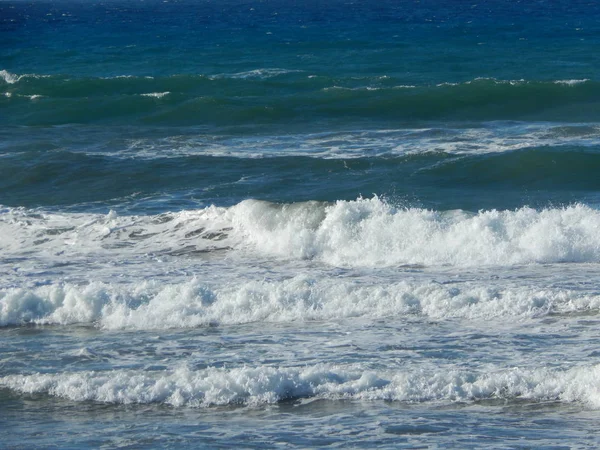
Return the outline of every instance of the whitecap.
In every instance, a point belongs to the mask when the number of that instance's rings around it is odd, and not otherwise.
[[[551,314],[559,314],[594,311],[600,309],[600,296],[593,292],[536,286],[525,283],[520,285],[473,282],[442,284],[433,281],[401,280],[364,280],[358,285],[355,280],[322,276],[300,275],[277,280],[243,280],[227,283],[205,282],[198,278],[183,282],[171,283],[144,281],[122,284],[93,281],[86,285],[62,282],[28,288],[5,288],[0,291],[0,326],[31,324],[61,325],[80,324],[94,325],[103,329],[118,329],[139,330],[181,328],[252,323],[285,323],[338,320],[353,318],[378,319],[391,318],[439,320],[464,319],[474,324],[491,319],[518,321],[531,320]]]
[[[18,83],[21,79],[26,78],[49,78],[51,75],[28,74],[24,74],[20,75],[11,73],[5,70],[0,70],[0,79],[5,81],[5,83],[10,84],[14,84]]]
[[[10,84],[14,84],[18,82],[20,80],[21,76],[13,74],[5,70],[0,70],[0,79],[4,80],[4,82]]]
[[[169,90],[165,92],[146,93],[140,95],[146,97],[151,97],[159,99],[164,97],[170,94]]]
[[[573,86],[585,83],[591,80],[587,79],[571,79],[569,80],[557,80],[553,83],[558,84],[570,86]]]
[[[277,68],[260,68],[257,69],[230,74],[222,74],[214,75],[209,78],[214,79],[223,78],[242,79],[266,79],[282,75],[294,73],[299,73],[303,71],[297,70]]]
[[[327,399],[331,401],[346,399],[369,401],[394,401],[408,403],[435,403],[439,404],[468,403],[491,399],[507,401],[527,400],[533,402],[556,401],[566,403],[578,402],[594,409],[600,408],[600,365],[585,365],[564,370],[541,368],[488,368],[484,371],[454,370],[369,370],[357,365],[341,365],[319,364],[305,367],[279,367],[265,366],[195,370],[185,367],[163,371],[118,370],[99,372],[84,371],[48,374],[12,375],[0,377],[0,386],[22,393],[51,395],[77,402],[90,401],[112,404],[165,404],[177,407],[202,407],[234,405],[254,405],[271,404],[290,399]]]

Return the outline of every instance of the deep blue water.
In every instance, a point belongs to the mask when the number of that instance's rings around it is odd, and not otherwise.
[[[53,1],[1,0],[0,5],[0,341],[0,446],[11,448],[186,447],[433,447],[463,448],[596,447],[600,386],[598,334],[600,241],[600,3],[589,1],[411,1],[69,0]]]

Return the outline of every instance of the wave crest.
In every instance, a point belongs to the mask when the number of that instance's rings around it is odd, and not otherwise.
[[[431,373],[394,371],[380,372],[351,367],[322,365],[301,368],[278,368],[266,366],[225,369],[210,368],[196,371],[183,367],[173,371],[149,372],[118,370],[107,372],[85,372],[54,374],[13,375],[0,378],[0,386],[22,393],[41,393],[77,401],[92,401],[117,404],[137,404],[158,403],[181,407],[206,407],[216,405],[248,405],[271,404],[284,400],[308,398],[382,400],[410,403],[436,402],[440,403],[473,402],[489,399],[543,401],[579,402],[595,409],[600,408],[600,365],[576,367],[568,370],[536,369],[506,369],[481,373],[458,370]]]
[[[597,104],[600,100],[600,83],[593,80],[556,80],[552,81],[477,79],[461,82],[449,82],[432,85],[408,85],[401,79],[365,79],[314,77],[300,71],[264,68],[231,75],[179,74],[161,77],[129,76],[106,78],[57,75],[13,74],[5,70],[0,71],[0,81],[10,85],[12,105],[19,106],[17,99],[24,96],[42,95],[51,100],[46,106],[18,113],[10,123],[31,125],[105,122],[126,116],[140,124],[167,125],[214,125],[219,126],[303,122],[330,118],[394,120],[409,121],[417,120],[484,121],[506,120],[590,122],[599,120]],[[140,94],[170,92],[162,104],[148,104]]]
[[[60,252],[66,256],[101,255],[117,252],[130,255],[151,253],[176,255],[208,254],[215,252],[236,252],[247,257],[257,256],[287,260],[312,260],[339,267],[388,267],[409,265],[472,267],[481,266],[563,263],[600,263],[600,211],[581,204],[560,208],[536,209],[525,207],[515,210],[491,210],[472,213],[460,210],[442,211],[397,207],[375,196],[351,201],[338,201],[334,203],[307,202],[292,204],[278,204],[249,199],[229,208],[208,207],[200,210],[165,214],[158,216],[119,216],[113,212],[109,215],[53,214],[42,215],[22,209],[9,209],[0,214],[0,232],[12,239],[0,239],[0,249],[7,255],[49,255]]]
[[[268,281],[250,281],[217,285],[196,280],[170,284],[147,281],[131,285],[122,285],[94,282],[82,286],[69,283],[59,283],[33,288],[9,288],[0,290],[0,326],[29,324],[94,324],[103,329],[160,329],[267,322],[290,323],[298,321],[340,320],[355,317],[378,319],[389,317],[408,318],[424,317],[430,320],[445,320],[457,318],[473,321],[484,319],[510,317],[524,320],[553,313],[566,313],[594,310],[600,308],[600,298],[597,294],[574,290],[520,286],[495,286],[487,282],[485,286],[469,283],[457,285],[432,282],[400,281],[382,283],[363,280],[359,285],[352,280],[298,276],[289,279]]]
[[[255,201],[245,201],[232,208],[232,213],[247,242],[260,252],[281,257],[315,259],[335,266],[376,267],[408,264],[466,266],[574,262],[600,262],[600,237],[597,232],[600,227],[600,212],[583,205],[576,205],[564,208],[537,210],[525,207],[514,211],[481,211],[476,214],[460,211],[441,212],[414,208],[396,208],[378,197],[350,202],[339,201],[334,204],[314,209],[286,205],[278,207]]]

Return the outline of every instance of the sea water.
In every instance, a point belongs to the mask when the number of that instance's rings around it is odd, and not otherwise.
[[[63,0],[3,0],[0,9],[0,448],[273,448],[277,447],[444,448],[596,448],[600,411],[600,5],[590,1],[422,1]]]

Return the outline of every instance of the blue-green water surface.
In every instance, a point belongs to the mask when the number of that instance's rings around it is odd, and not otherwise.
[[[8,448],[227,448],[231,447],[492,448],[596,448],[600,393],[598,332],[600,243],[600,5],[594,1],[409,0],[353,1],[213,0],[0,0],[0,446]]]

